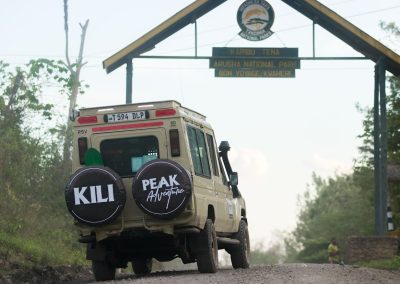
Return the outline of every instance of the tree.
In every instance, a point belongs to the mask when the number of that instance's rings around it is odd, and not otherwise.
[[[64,21],[65,43],[65,48],[66,66],[70,74],[69,87],[69,92],[68,96],[69,104],[67,122],[65,129],[65,137],[63,149],[63,157],[64,163],[69,164],[71,158],[72,134],[72,123],[69,119],[73,112],[76,107],[76,103],[78,94],[83,92],[82,87],[82,83],[80,80],[80,76],[82,68],[86,63],[83,62],[83,56],[86,33],[89,22],[89,20],[86,20],[85,24],[79,24],[81,28],[81,39],[78,57],[75,63],[71,63],[69,52],[69,38],[68,15],[68,0],[64,0]]]
[[[388,164],[400,165],[400,78],[393,76],[388,77],[389,87],[389,91],[387,97],[387,112],[388,134]],[[372,176],[373,162],[373,143],[374,139],[373,128],[373,110],[370,108],[366,108],[360,111],[364,112],[365,117],[363,121],[363,133],[359,136],[362,140],[362,146],[359,148],[360,152],[360,158],[358,159],[356,169],[365,167],[369,169]],[[390,183],[389,188],[388,201],[390,202],[393,213],[394,224],[396,228],[400,228],[400,183]],[[391,38],[393,43],[399,45],[400,35],[400,28],[394,23],[386,23],[382,22],[381,27]]]
[[[257,244],[253,250],[251,252],[251,264],[278,264],[282,263],[285,257],[284,256],[284,251],[281,244],[277,243],[276,243],[272,245],[272,246],[265,250],[262,244]]]
[[[326,262],[327,258],[326,249],[331,238],[335,236],[343,248],[347,237],[353,235],[368,235],[372,233],[374,228],[373,224],[374,216],[373,205],[371,195],[372,192],[363,190],[356,182],[354,175],[338,175],[333,178],[325,180],[315,175],[313,177],[313,187],[308,189],[304,195],[297,225],[293,233],[294,241],[301,246],[297,258],[302,261],[307,262]]]
[[[41,263],[45,264],[51,259],[62,261],[69,259],[77,259],[77,254],[71,237],[73,230],[69,229],[70,225],[67,221],[62,191],[68,173],[62,167],[61,151],[58,143],[47,126],[49,120],[54,116],[52,104],[42,102],[41,97],[45,84],[57,84],[63,91],[69,79],[65,65],[60,62],[45,59],[33,60],[27,65],[13,69],[7,64],[0,60],[0,214],[0,254],[3,260],[7,261],[8,256],[18,254],[18,258],[26,254],[29,261],[33,259],[36,264]],[[66,255],[61,254],[66,251]]]
[[[27,65],[23,67],[18,67],[13,71],[11,71],[8,64],[0,61],[0,149],[1,156],[0,163],[0,178],[1,188],[6,185],[10,185],[10,178],[18,174],[18,183],[25,182],[32,184],[39,178],[31,173],[37,168],[35,166],[28,171],[23,171],[24,167],[28,165],[27,161],[35,158],[35,153],[34,149],[30,149],[31,153],[27,150],[36,146],[39,148],[47,142],[42,139],[32,137],[31,133],[35,130],[35,125],[39,129],[44,120],[48,120],[52,118],[52,111],[53,105],[41,102],[39,97],[42,91],[43,83],[51,81],[61,84],[61,89],[66,79],[64,75],[67,72],[60,62],[44,59],[38,60],[33,60]],[[16,186],[15,190],[24,188],[20,186]]]

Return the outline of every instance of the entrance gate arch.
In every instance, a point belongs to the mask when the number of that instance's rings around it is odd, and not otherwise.
[[[388,185],[387,172],[387,124],[386,101],[386,71],[390,72],[395,76],[400,76],[400,56],[377,40],[373,38],[317,0],[280,0],[313,21],[313,48],[315,48],[314,29],[316,23],[365,56],[361,57],[316,57],[313,49],[313,57],[298,57],[299,60],[372,60],[375,64],[374,113],[374,153],[375,207],[375,229],[377,234],[381,235],[386,232],[387,216],[387,189]],[[133,72],[132,61],[136,58],[167,59],[192,59],[209,60],[217,57],[197,56],[197,24],[196,20],[222,4],[228,0],[197,0],[192,3],[135,41],[103,61],[103,68],[109,73],[126,64],[126,104],[132,103],[132,82]],[[193,23],[195,27],[195,56],[147,56],[142,54],[152,49],[159,43],[184,27]],[[280,57],[276,59],[294,59],[289,57]],[[263,57],[257,57],[256,59],[263,59]]]

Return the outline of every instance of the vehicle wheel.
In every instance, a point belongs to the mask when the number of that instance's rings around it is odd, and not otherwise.
[[[240,241],[240,244],[233,247],[230,250],[231,259],[232,265],[234,269],[241,268],[249,268],[250,262],[250,243],[247,223],[243,220],[241,220],[239,226],[239,230],[234,236],[234,238]]]
[[[96,281],[105,281],[114,280],[115,276],[116,268],[111,265],[106,261],[92,260],[92,268],[94,276]]]
[[[139,259],[132,261],[132,268],[135,274],[138,275],[143,275],[151,273],[152,267],[152,259],[150,258],[146,259]]]
[[[214,226],[212,220],[208,219],[206,222],[204,229],[200,234],[201,243],[202,249],[197,255],[197,264],[199,272],[204,273],[215,273],[218,268],[218,248],[216,234]]]

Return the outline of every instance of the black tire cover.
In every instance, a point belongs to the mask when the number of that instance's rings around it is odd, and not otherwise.
[[[79,169],[71,176],[65,190],[65,197],[67,206],[70,213],[78,222],[92,226],[99,226],[111,223],[119,216],[124,207],[126,199],[126,193],[121,178],[114,171],[109,168],[101,166],[92,166]]]
[[[174,161],[163,159],[157,159],[149,162],[143,165],[136,174],[132,186],[132,194],[137,204],[142,211],[156,218],[163,219],[171,219],[177,216],[182,212],[189,201],[192,193],[192,180],[190,174],[180,165]]]

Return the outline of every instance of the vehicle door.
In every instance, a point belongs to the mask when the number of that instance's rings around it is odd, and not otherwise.
[[[202,130],[198,125],[187,124],[187,133],[189,148],[193,170],[193,182],[196,189],[195,192],[195,196],[197,201],[198,207],[197,213],[203,222],[207,218],[208,206],[213,205],[215,215],[217,215],[215,219],[216,220],[215,225],[216,229],[223,225],[219,219],[219,209],[222,205],[218,195],[218,192],[215,190],[213,177],[211,171],[209,153],[206,141],[206,136],[204,132],[204,127]]]
[[[219,162],[219,158],[214,136],[213,131],[209,131],[206,133],[207,141],[212,169],[212,176],[214,185],[219,202],[220,205],[218,209],[219,218],[223,228],[223,232],[228,232],[232,230],[234,221],[234,202],[232,192],[229,188],[226,175],[223,166]]]
[[[144,213],[138,208],[132,196],[132,181],[135,174],[143,164],[154,159],[160,158],[167,159],[168,155],[166,139],[166,132],[164,128],[153,128],[151,129],[138,129],[126,131],[94,133],[91,137],[91,143],[92,147],[100,151],[103,160],[104,166],[109,167],[119,174],[123,181],[126,192],[126,201],[124,213],[124,217],[126,221],[138,221],[142,222]]]

